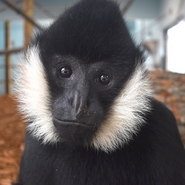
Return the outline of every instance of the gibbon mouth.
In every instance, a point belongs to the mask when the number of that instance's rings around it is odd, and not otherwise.
[[[77,125],[81,126],[80,125],[84,127],[93,127],[91,125],[87,125],[86,123],[81,122],[78,120],[63,120],[53,117],[53,121],[55,126],[57,127],[57,125],[61,125],[72,126],[79,126]]]

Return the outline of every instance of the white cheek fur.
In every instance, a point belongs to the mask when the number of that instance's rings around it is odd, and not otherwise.
[[[132,139],[133,135],[138,133],[141,127],[145,122],[145,121],[142,115],[151,110],[151,107],[149,99],[152,95],[152,91],[151,91],[149,79],[145,75],[145,71],[146,71],[142,65],[138,65],[133,74],[124,87],[117,98],[115,100],[111,108],[110,109],[108,118],[102,124],[99,128],[94,137],[92,144],[92,146],[99,150],[99,149],[107,152],[111,152],[117,148],[121,147],[126,143],[127,143]]]
[[[136,68],[133,74],[126,84],[126,85],[119,95],[115,100],[110,110],[109,116],[99,128],[95,134],[90,146],[97,150],[101,150],[106,152],[110,152],[123,145],[132,139],[133,134],[137,134],[141,126],[145,121],[141,113],[143,114],[151,110],[149,99],[151,95],[150,85],[149,81],[145,76],[145,70],[143,66],[139,64]],[[50,110],[50,94],[45,72],[44,67],[40,59],[39,54],[39,47],[34,46],[29,48],[19,65],[19,72],[16,76],[15,80],[16,84],[16,95],[19,102],[19,110],[27,119],[32,118],[32,122],[28,124],[27,129],[31,132],[33,136],[39,139],[42,139],[44,144],[49,143],[55,143],[59,141],[59,137],[56,131],[52,121],[52,114]]]
[[[16,76],[15,83],[16,81],[16,95],[20,104],[19,106],[19,110],[27,119],[31,118],[33,119],[31,123],[29,123],[27,128],[33,135],[39,139],[42,138],[44,143],[50,143],[57,142],[58,137],[55,131],[55,128],[52,122],[52,117],[50,109],[50,95],[48,85],[46,78],[44,67],[40,59],[39,55],[39,51],[38,47],[29,48],[24,57],[18,66],[19,66],[19,72]]]

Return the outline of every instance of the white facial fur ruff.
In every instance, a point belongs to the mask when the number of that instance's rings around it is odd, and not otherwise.
[[[130,141],[134,135],[138,133],[141,127],[145,122],[145,121],[142,115],[150,111],[151,107],[149,99],[152,95],[152,91],[151,91],[149,79],[145,75],[146,70],[143,65],[138,65],[130,79],[127,82],[125,86],[118,96],[115,100],[111,108],[110,107],[109,117],[101,125],[97,131],[93,140],[92,145],[97,149],[102,150],[106,152],[110,152],[122,146]]]
[[[143,66],[139,64],[136,68],[132,76],[128,81],[123,89],[119,95],[116,99],[110,111],[110,115],[107,119],[99,128],[95,134],[91,146],[98,150],[101,150],[106,152],[110,152],[123,145],[132,139],[133,134],[137,134],[141,126],[145,121],[141,113],[143,114],[146,112],[150,111],[150,105],[149,98],[147,98],[151,96],[150,84],[148,80],[145,76],[145,70]],[[19,109],[22,114],[27,118],[34,118],[33,122],[28,124],[28,129],[32,134],[34,136],[39,139],[43,138],[43,143],[55,143],[59,141],[59,137],[56,132],[55,128],[52,121],[52,114],[49,109],[50,105],[50,95],[48,85],[44,68],[39,56],[39,51],[38,47],[32,47],[26,52],[25,56],[19,65],[19,72],[15,80],[16,84],[16,95],[20,104]]]
[[[28,125],[27,129],[37,138],[40,139],[42,138],[44,143],[53,143],[58,141],[58,137],[55,131],[55,128],[52,123],[52,115],[49,109],[50,105],[50,95],[47,82],[45,73],[44,68],[39,56],[39,50],[36,46],[28,49],[25,55],[20,64],[18,64],[19,72],[16,76],[15,80],[16,86],[15,93],[16,91],[16,96],[20,104],[19,109],[20,113],[28,119],[30,118],[34,118],[34,121]]]

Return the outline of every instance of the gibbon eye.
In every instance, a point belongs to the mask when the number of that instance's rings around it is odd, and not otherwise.
[[[66,66],[62,67],[60,71],[60,75],[63,77],[68,78],[71,76],[72,72],[70,68]]]
[[[107,85],[110,81],[110,77],[107,75],[104,74],[100,76],[99,79],[100,83],[104,85]]]

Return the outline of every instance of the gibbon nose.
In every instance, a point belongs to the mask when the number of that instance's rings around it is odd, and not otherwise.
[[[79,83],[74,85],[77,85],[75,86],[68,91],[64,91],[61,97],[57,97],[59,98],[54,102],[52,109],[52,111],[53,117],[54,117],[59,120],[68,121],[81,121],[79,120],[83,118],[83,116],[87,115],[87,111],[88,105],[87,106],[88,98],[88,93],[86,85],[83,86]]]
[[[72,108],[74,113],[76,117],[76,119],[78,119],[80,115],[85,114],[87,111],[87,93],[82,89],[80,90],[76,90],[73,95]]]

